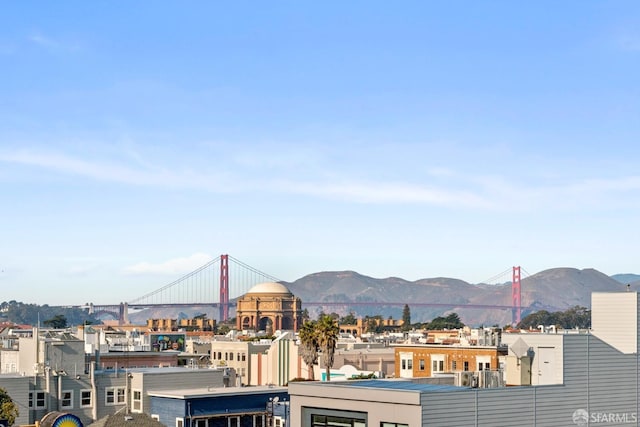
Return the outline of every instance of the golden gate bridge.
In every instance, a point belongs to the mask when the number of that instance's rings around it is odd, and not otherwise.
[[[134,299],[116,304],[96,304],[90,303],[81,307],[87,309],[94,315],[107,314],[114,317],[122,324],[128,323],[128,311],[155,308],[187,307],[218,308],[218,321],[229,321],[229,311],[235,304],[234,299],[243,295],[258,283],[269,282],[284,282],[228,255],[221,255],[206,264],[163,286]],[[512,323],[520,323],[522,311],[521,284],[521,266],[511,268],[511,305],[475,304],[431,302],[410,302],[411,306],[427,307],[493,309],[512,310]],[[391,302],[329,301],[316,302],[312,301],[303,301],[303,306],[405,306],[406,301]]]

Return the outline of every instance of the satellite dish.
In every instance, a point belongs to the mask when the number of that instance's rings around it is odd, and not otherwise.
[[[523,339],[519,337],[510,347],[511,350],[515,356],[519,359],[527,355],[528,352],[530,347],[526,343]]]

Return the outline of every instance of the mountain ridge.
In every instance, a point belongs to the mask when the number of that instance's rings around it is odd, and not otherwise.
[[[421,279],[410,281],[396,277],[378,279],[348,270],[344,271],[329,271],[313,273],[291,282],[282,282],[304,302],[313,303],[315,312],[335,312],[343,316],[351,312],[359,316],[381,314],[386,317],[401,318],[402,307],[385,307],[384,303],[408,303],[411,309],[412,321],[427,321],[438,315],[454,312],[458,313],[464,322],[471,325],[490,324],[502,325],[511,323],[511,310],[507,308],[495,309],[465,307],[470,305],[511,307],[511,283],[493,285],[485,284],[472,284],[459,279],[442,277]],[[569,267],[559,267],[545,270],[521,279],[523,317],[530,312],[540,310],[561,311],[577,305],[590,308],[591,293],[601,291],[624,291],[628,287],[619,281],[592,268],[580,269]],[[374,313],[371,308],[363,306],[365,302],[379,303],[375,308],[381,312]],[[451,308],[441,307],[430,307],[426,304],[451,304]],[[321,302],[345,302],[344,306],[321,304]],[[640,283],[635,283],[634,289],[640,288]]]
[[[334,312],[342,316],[353,312],[355,316],[381,315],[385,318],[401,319],[404,303],[410,306],[412,323],[429,321],[438,316],[456,312],[464,323],[474,326],[487,325],[506,325],[512,323],[511,297],[511,282],[493,285],[484,283],[472,284],[460,279],[443,277],[427,278],[410,281],[399,277],[375,278],[350,270],[338,271],[327,271],[312,273],[291,282],[281,281],[295,295],[301,298],[303,307],[314,317],[322,312],[329,313]],[[541,271],[521,279],[522,317],[539,310],[562,311],[577,305],[590,308],[591,292],[618,291],[628,290],[625,280],[637,275],[629,274],[609,276],[593,268],[580,269],[569,267],[558,267]],[[181,308],[183,313],[161,309],[154,310],[152,317],[173,317],[177,315],[190,316],[204,312],[212,318],[217,318],[217,309],[206,310]],[[504,306],[500,309],[469,308],[468,305],[485,306]],[[152,314],[143,312],[129,316],[135,319],[143,319]],[[637,291],[640,287],[640,280],[630,283],[630,288]],[[448,306],[431,306],[427,304],[440,304]],[[229,315],[235,316],[233,308]]]

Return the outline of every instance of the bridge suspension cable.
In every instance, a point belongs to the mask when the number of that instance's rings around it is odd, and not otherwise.
[[[512,269],[510,268],[506,270],[483,281],[480,283],[487,284],[493,284],[500,279],[502,279],[506,276],[511,273]]]
[[[272,276],[246,264],[239,260],[229,255],[228,257],[236,264],[237,264],[241,267],[246,271],[250,272],[269,280],[274,282],[278,282],[282,281],[278,279],[273,276]]]
[[[186,280],[195,276],[199,273],[211,266],[219,262],[221,257],[220,256],[210,261],[202,266],[191,272],[187,273],[187,274],[160,288],[146,294],[142,296],[129,301],[129,304],[133,304],[141,302],[146,300],[154,296],[162,293],[173,287],[182,283]]]

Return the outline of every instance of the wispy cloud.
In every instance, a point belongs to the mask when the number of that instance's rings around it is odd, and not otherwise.
[[[0,162],[10,163],[41,168],[47,170],[70,175],[76,175],[101,181],[143,186],[157,186],[171,188],[183,188],[188,187],[195,188],[205,186],[212,190],[216,189],[214,177],[197,176],[188,172],[178,173],[165,169],[157,168],[152,170],[144,169],[135,169],[129,166],[125,166],[96,161],[85,160],[62,154],[41,152],[34,152],[26,150],[20,150],[13,152],[0,152]]]
[[[123,270],[127,274],[152,274],[171,275],[187,273],[195,270],[213,260],[213,257],[207,254],[201,253],[196,253],[191,256],[171,259],[160,263],[141,262],[137,264],[127,267]]]
[[[257,192],[290,195],[367,204],[417,204],[456,208],[491,210],[528,211],[541,208],[562,209],[576,208],[577,204],[602,205],[619,203],[623,200],[637,200],[635,196],[640,190],[640,176],[631,175],[605,179],[597,177],[583,178],[568,176],[536,182],[534,174],[527,180],[514,181],[505,175],[481,175],[468,170],[463,173],[451,168],[427,169],[426,175],[392,179],[376,177],[376,173],[362,168],[357,171],[332,169],[329,165],[304,160],[309,167],[302,172],[299,165],[286,168],[282,165],[262,168],[250,161],[248,166],[232,161],[220,161],[214,171],[207,168],[175,166],[169,167],[154,162],[144,153],[128,150],[118,158],[87,159],[64,154],[20,149],[15,151],[0,151],[0,162],[22,166],[28,166],[64,175],[79,176],[102,182],[136,186],[144,186],[174,190],[184,189],[217,193],[246,193]]]
[[[224,171],[214,175],[186,170],[169,170],[148,166],[148,161],[144,166],[136,160],[137,167],[107,164],[95,161],[89,161],[59,154],[36,153],[24,150],[10,153],[0,153],[0,162],[4,162],[36,167],[64,174],[77,175],[101,181],[141,186],[152,186],[173,189],[196,189],[220,193],[261,191],[284,194],[290,194],[363,203],[423,203],[446,206],[490,207],[490,204],[479,195],[469,190],[456,190],[439,187],[409,183],[354,179],[342,176],[319,176],[297,179],[295,174],[283,178],[276,169],[272,172],[274,176],[270,177],[270,168],[264,174],[259,168],[257,174],[249,176],[241,171],[234,174]]]
[[[407,183],[367,182],[356,182],[326,183],[318,184],[291,182],[283,182],[279,187],[289,192],[310,196],[316,196],[362,203],[374,203],[378,204],[393,203],[413,203],[446,206],[461,206],[483,208],[488,208],[491,204],[481,196],[471,191],[458,190],[442,188],[436,188]]]
[[[80,50],[80,45],[75,42],[64,41],[47,36],[46,36],[39,32],[34,32],[28,36],[28,40],[34,44],[51,52],[72,52]]]

